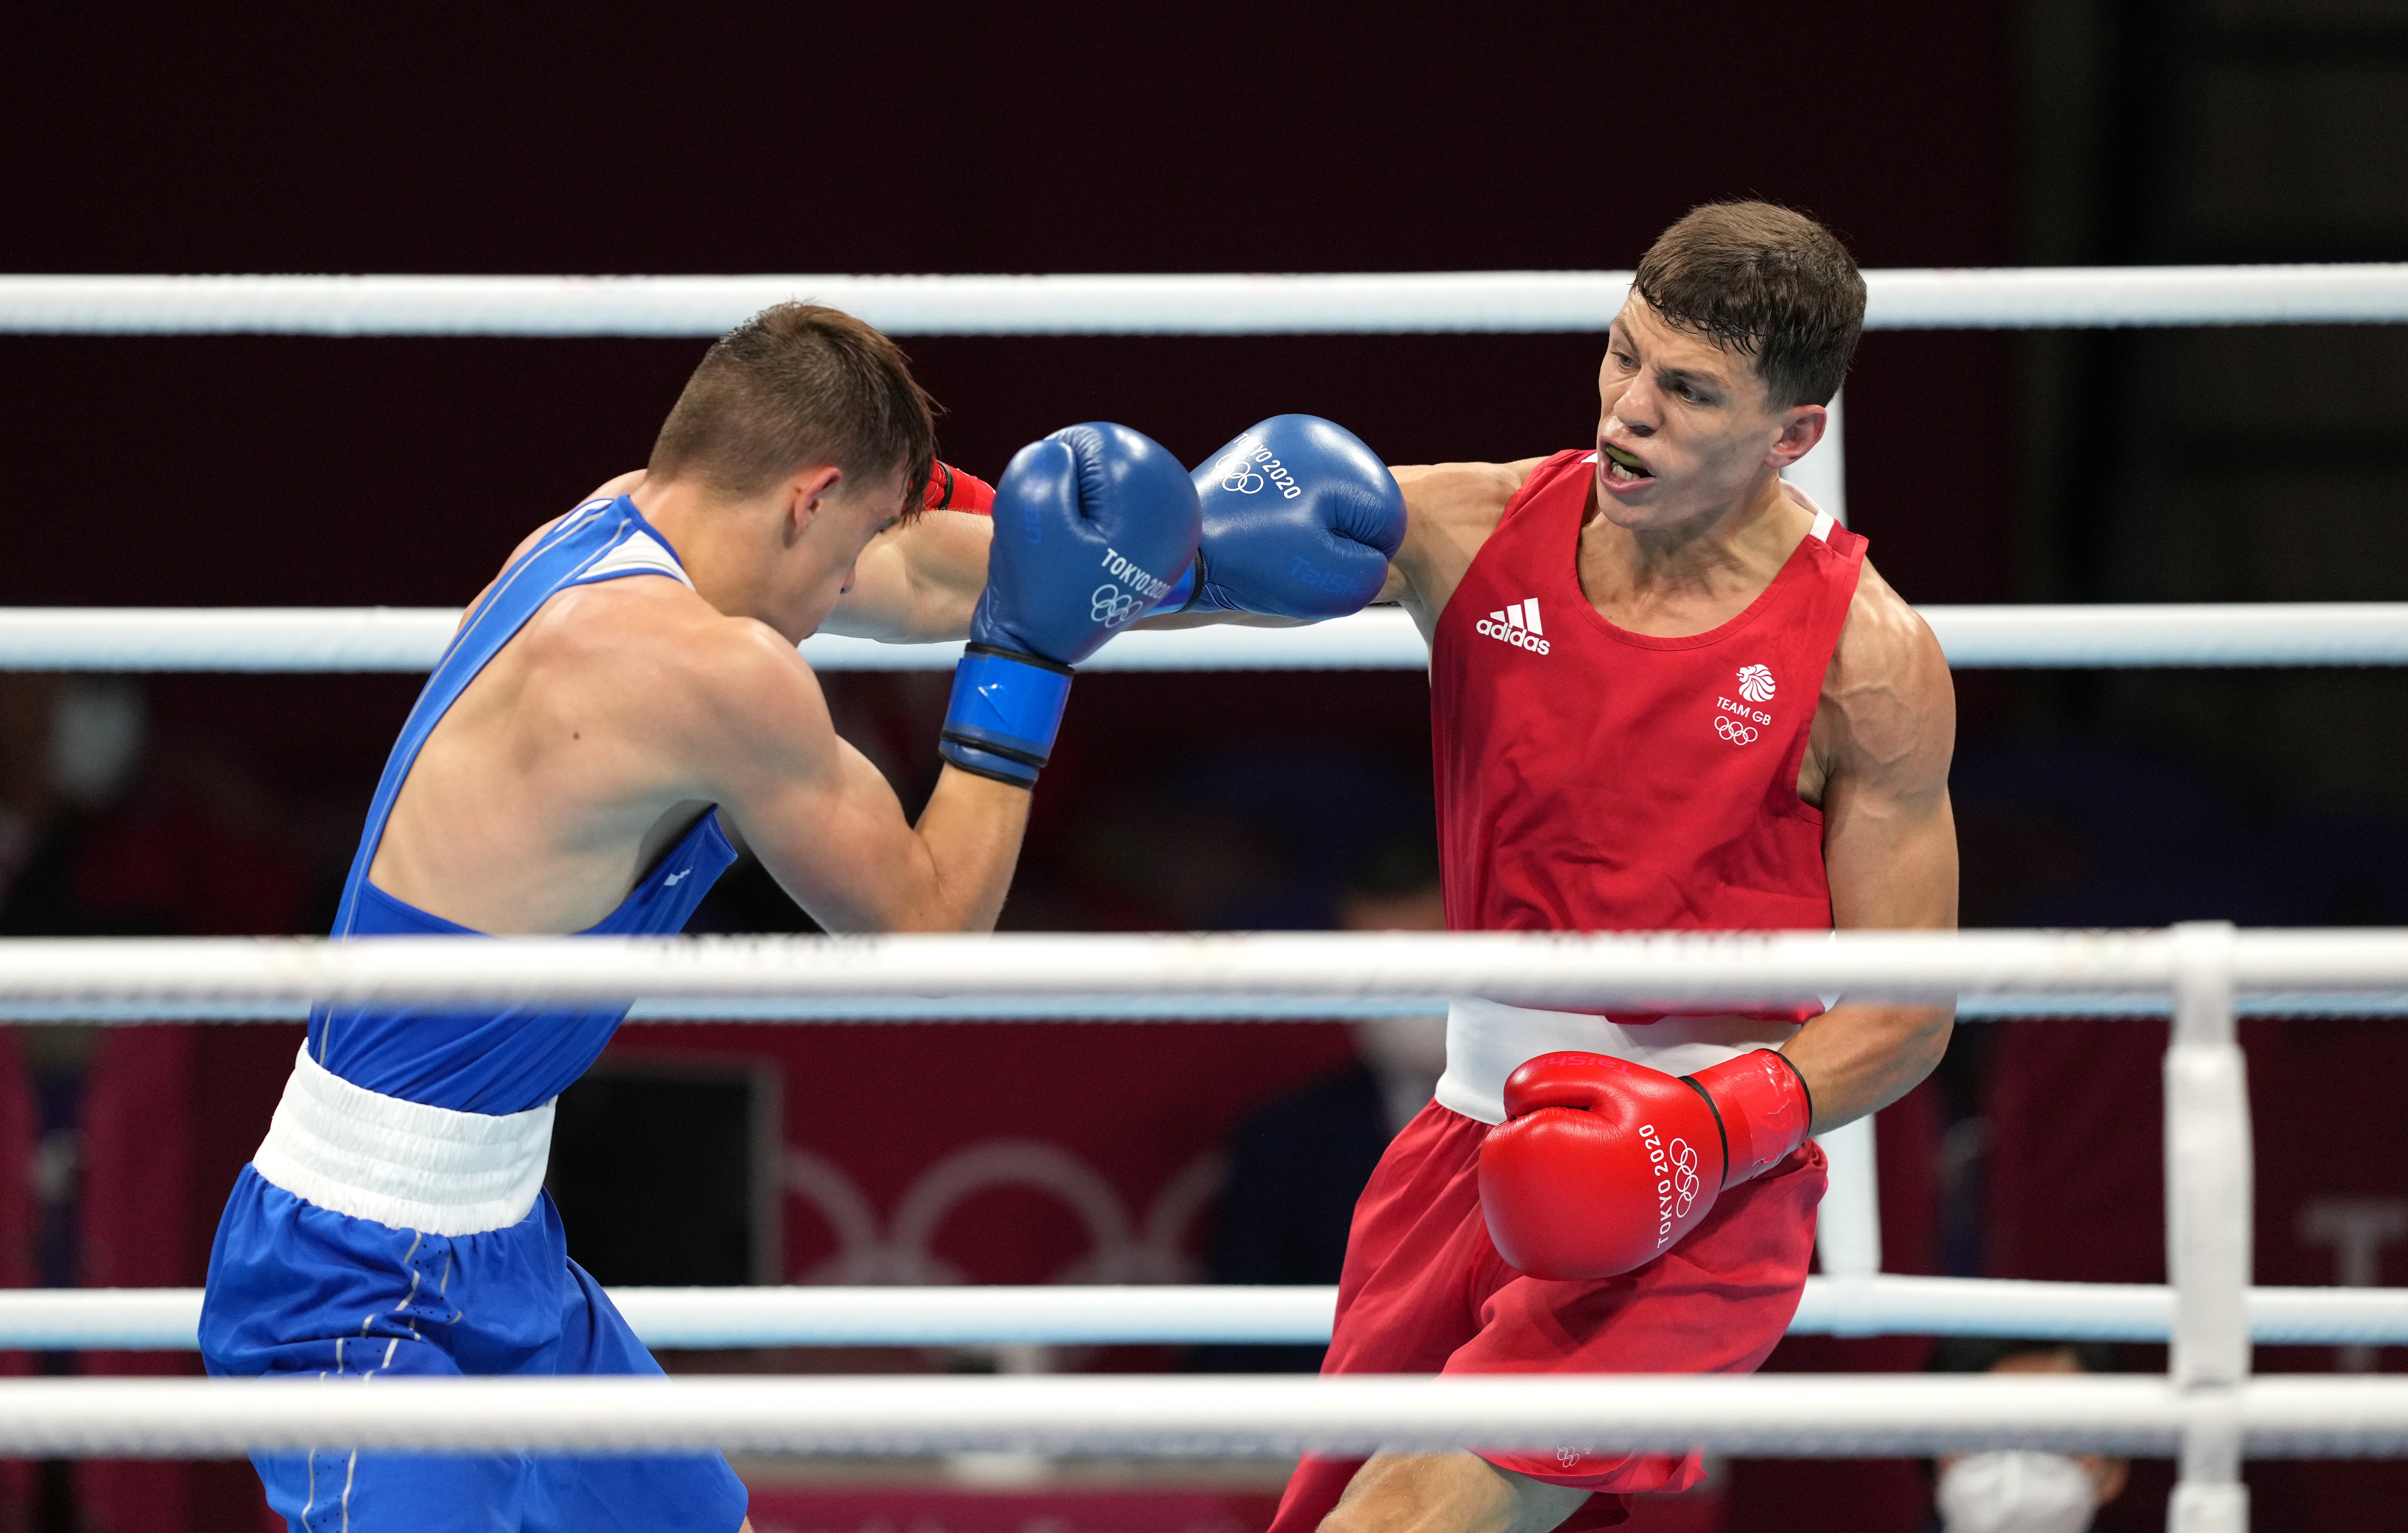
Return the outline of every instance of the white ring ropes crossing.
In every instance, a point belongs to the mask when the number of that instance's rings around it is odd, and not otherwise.
[[[2249,1119],[2234,1028],[2237,995],[2325,988],[2341,994],[2408,990],[2408,931],[2257,932],[2203,922],[2157,933],[1899,933],[1536,935],[1520,933],[689,939],[180,939],[11,942],[0,948],[0,994],[20,1003],[134,1002],[164,1010],[196,1002],[681,995],[704,999],[1106,996],[1291,996],[1411,1002],[1475,994],[1540,1005],[1759,1003],[1829,991],[1899,999],[2015,993],[2172,997],[2175,1024],[2168,1077],[2172,1287],[2110,1301],[2169,1309],[2173,1367],[2167,1379],[2050,1381],[2044,1397],[1987,1380],[1845,1379],[1448,1380],[640,1381],[450,1381],[364,1393],[259,1382],[44,1381],[0,1384],[0,1453],[186,1453],[331,1440],[360,1446],[757,1447],[819,1451],[988,1446],[1254,1451],[1369,1442],[1512,1446],[1584,1443],[1845,1454],[2007,1441],[2185,1449],[2177,1507],[2232,1504],[2241,1453],[2384,1453],[2408,1446],[2408,1382],[2377,1379],[2250,1380],[2246,1358],[2266,1301],[2248,1290]],[[1835,1329],[1877,1329],[1890,1299],[1870,1273],[1825,1288]],[[1811,1385],[1813,1409],[1781,1403]],[[2230,1526],[2179,1513],[2176,1526]]]
[[[0,1382],[0,1445],[28,1453],[189,1453],[341,1439],[366,1446],[731,1447],[924,1451],[966,1447],[1254,1451],[1416,1445],[1595,1445],[1779,1453],[1925,1452],[2006,1442],[2183,1454],[2169,1523],[2182,1533],[2239,1528],[2247,1515],[2236,1471],[2243,1453],[2389,1453],[2408,1447],[2408,1385],[2383,1379],[2251,1380],[2248,1349],[2264,1309],[2247,1285],[2251,1166],[2243,1066],[2233,1034],[2237,991],[2400,989],[2400,933],[2325,933],[2286,946],[2202,925],[2079,954],[2057,938],[2058,970],[1941,963],[1846,940],[1862,967],[1842,985],[1803,980],[1811,957],[1724,945],[1707,978],[1627,961],[1585,980],[1598,999],[1731,999],[1842,989],[1899,997],[2071,990],[2127,1004],[2170,988],[2175,1022],[2167,1075],[2171,1373],[2163,1380],[1704,1379],[1573,1380],[449,1381],[394,1384],[375,1396],[237,1381]],[[22,333],[711,335],[781,297],[815,296],[902,334],[1223,334],[1598,330],[1621,301],[1627,273],[1466,273],[1357,277],[568,279],[20,278],[0,280],[0,329]],[[2408,266],[1869,273],[1870,327],[2040,326],[2400,321],[2408,318]],[[2341,608],[2313,616],[2326,649],[2216,648],[2194,641],[2168,658],[2129,639],[2103,645],[2058,615],[2052,651],[2024,644],[1987,662],[1942,634],[1955,665],[2400,663],[2401,655],[2363,638],[2330,647]],[[239,1005],[298,1000],[294,970],[384,993],[355,956],[295,959],[288,947],[263,988],[205,961],[197,1003]],[[129,994],[80,990],[55,963],[21,1003],[164,1002],[159,966]],[[1356,973],[1230,992],[1359,1000],[1382,991]],[[1857,1269],[1831,1285],[1850,1329],[1874,1323],[1878,1276]],[[2230,609],[2234,625],[2285,620],[2278,609]],[[1112,991],[1080,974],[1064,991],[1091,1001]],[[473,995],[492,994],[494,976],[452,974]],[[777,1000],[743,980],[708,994]],[[1045,994],[1020,976],[1004,1004]],[[914,992],[872,985],[868,996],[889,1005]]]

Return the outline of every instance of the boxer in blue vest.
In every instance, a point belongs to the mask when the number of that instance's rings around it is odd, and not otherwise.
[[[712,346],[664,425],[648,469],[530,535],[473,605],[404,727],[379,785],[339,906],[334,934],[625,934],[678,932],[714,880],[747,846],[824,928],[837,932],[992,930],[1076,662],[1194,569],[1200,509],[1187,475],[1158,445],[1117,425],[1075,426],[1022,450],[996,484],[992,552],[980,525],[972,561],[951,560],[969,639],[941,739],[946,766],[916,826],[870,762],[834,732],[824,698],[796,646],[838,606],[873,539],[919,514],[934,456],[929,405],[893,342],[849,315],[793,303],[760,314]],[[213,1375],[356,1381],[404,1376],[654,1374],[660,1370],[601,1290],[566,1254],[558,1213],[543,1192],[553,1099],[596,1059],[624,1008],[537,1005],[508,1006],[320,1005],[266,1138],[233,1190],[212,1252],[200,1340]],[[253,1454],[271,1504],[296,1533],[572,1529],[730,1533],[747,1526],[745,1490],[718,1453],[621,1457],[365,1453],[333,1441],[309,1451]],[[892,588],[858,623],[908,629],[909,590]]]

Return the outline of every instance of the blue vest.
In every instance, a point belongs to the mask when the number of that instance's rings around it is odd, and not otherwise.
[[[522,1006],[471,1011],[322,1004],[312,1009],[308,1044],[314,1060],[343,1079],[373,1092],[445,1108],[497,1115],[527,1110],[553,1098],[594,1063],[625,1015],[625,1008],[588,1009]],[[687,580],[672,550],[626,497],[587,502],[566,515],[503,572],[446,650],[398,736],[375,794],[332,931],[337,937],[408,934],[481,935],[393,897],[367,880],[390,811],[423,743],[461,693],[552,593],[573,586],[639,574]],[[661,934],[681,932],[710,888],[736,858],[713,810],[705,814],[604,919],[579,935]]]

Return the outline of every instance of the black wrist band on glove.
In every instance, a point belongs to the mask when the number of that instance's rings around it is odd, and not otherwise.
[[[1033,791],[1034,778],[1030,776],[1018,776],[977,763],[968,752],[957,750],[939,750],[944,762],[957,770],[993,781]]]
[[[1722,1151],[1722,1175],[1718,1186],[1718,1191],[1728,1186],[1730,1157],[1727,1130],[1719,1108],[1712,1095],[1693,1076],[1684,1075],[1677,1078],[1698,1094],[1706,1105],[1715,1122]]]

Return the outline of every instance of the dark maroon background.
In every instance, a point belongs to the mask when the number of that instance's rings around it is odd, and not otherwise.
[[[593,7],[547,12],[52,8],[7,22],[11,89],[0,95],[0,266],[18,271],[751,272],[1339,270],[1629,267],[1660,227],[1700,200],[1759,195],[1815,212],[1871,267],[1999,264],[2010,249],[2009,6],[1873,3],[1811,10],[1749,0],[1717,7],[1578,6],[1298,13],[1295,7]],[[642,457],[700,341],[0,338],[0,425],[11,514],[0,603],[449,604],[467,599],[523,531]],[[954,460],[991,473],[1018,443],[1077,418],[1125,419],[1192,459],[1263,414],[1310,410],[1345,422],[1393,461],[1530,456],[1586,438],[1598,336],[1249,340],[910,340]],[[1297,872],[1272,845],[1249,851],[1182,762],[1338,760],[1327,781],[1426,782],[1426,692],[1413,675],[1093,677],[1082,683],[1033,832],[1019,925],[1206,924],[1235,909],[1225,889]],[[154,779],[86,885],[115,901],[94,918],[146,931],[305,929],[345,846],[415,678],[158,678],[151,683]],[[1848,387],[1850,513],[1891,582],[1917,601],[1991,600],[2007,596],[2014,438],[2005,341],[1990,336],[1874,335]],[[269,1032],[114,1043],[88,1174],[122,1248],[85,1252],[95,1280],[192,1281],[227,1162],[265,1113],[282,1044]],[[238,1473],[159,1470],[84,1476],[90,1526],[234,1526],[250,1516]],[[918,680],[833,679],[838,711],[912,797],[934,761],[931,697]],[[1259,1092],[1326,1053],[1272,1032],[1228,1078]],[[1756,1475],[1743,1496],[1796,1502],[1799,1482]],[[1235,1096],[1189,1114],[1218,1124],[1248,1103]],[[1977,723],[1996,694],[1968,689]]]
[[[677,16],[631,6],[535,17],[281,11],[228,17],[50,13],[14,23],[17,88],[0,102],[8,233],[0,262],[23,271],[739,272],[1335,270],[1629,267],[1661,226],[1698,201],[1755,194],[1826,218],[1870,267],[2008,260],[2008,8],[1883,4],[1804,15],[1783,6],[1520,7],[1492,18],[1228,10],[1141,16],[1105,6],[998,12],[823,6]],[[451,604],[471,596],[523,531],[646,455],[653,429],[702,347],[699,341],[0,338],[13,522],[0,602]],[[1301,409],[1342,420],[1393,461],[1527,456],[1586,440],[1599,338],[1564,337],[910,340],[921,373],[945,406],[944,451],[990,474],[1019,443],[1076,418],[1123,418],[1194,458],[1263,414]],[[2005,342],[1989,335],[1883,334],[1868,340],[1848,396],[1852,514],[1887,576],[1915,600],[1996,600],[2006,594],[2011,491]],[[1149,780],[1190,745],[1340,750],[1403,782],[1426,779],[1426,726],[1410,676],[1091,678],[1071,709],[1016,923],[1094,924],[1123,905],[1058,892],[1063,813],[1094,793],[1082,759]],[[149,687],[159,730],[263,792],[322,881],[333,872],[413,680],[162,677]],[[882,760],[910,801],[931,776],[933,716],[922,699]],[[840,677],[838,703],[895,713],[892,684]]]

